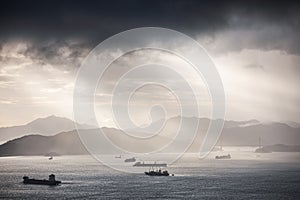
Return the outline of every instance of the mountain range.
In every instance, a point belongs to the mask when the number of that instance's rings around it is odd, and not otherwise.
[[[27,135],[37,134],[45,136],[49,136],[54,135],[61,132],[74,130],[75,129],[75,125],[81,129],[88,129],[92,128],[92,126],[81,124],[77,124],[71,120],[63,117],[60,117],[52,115],[44,118],[39,118],[35,120],[24,125],[15,126],[9,127],[4,127],[0,128],[0,143],[3,143],[9,140],[21,137]]]
[[[37,119],[25,125],[12,127],[0,128],[0,139],[10,140],[0,146],[0,156],[31,155],[44,155],[53,152],[63,155],[86,154],[87,152],[75,129],[75,123],[70,119],[54,116]],[[217,145],[237,145],[258,146],[259,137],[264,145],[284,144],[291,145],[300,145],[300,128],[290,126],[284,123],[276,123],[276,122],[264,124],[256,120],[251,120],[247,121],[224,121],[224,127],[220,138]],[[199,120],[198,133],[188,151],[193,152],[198,151],[210,123],[210,119],[206,118],[184,117],[185,118],[174,117],[167,120],[159,135],[152,144],[148,144],[146,139],[144,143],[139,144],[127,139],[126,139],[124,131],[113,128],[101,128],[106,132],[108,137],[112,139],[121,145],[128,146],[136,151],[155,148],[169,141],[172,137],[171,133],[176,133],[180,122],[188,126],[193,125]],[[76,124],[85,134],[98,134],[99,130],[88,125],[84,125]],[[180,137],[177,141],[179,146],[184,143],[188,136],[194,133],[189,133],[187,129],[181,129],[182,133]],[[110,153],[109,147],[105,147],[106,143],[104,138],[97,141],[96,145],[99,145]],[[134,130],[130,131],[135,134],[140,134],[144,136],[150,134],[146,132],[139,133],[138,129]]]

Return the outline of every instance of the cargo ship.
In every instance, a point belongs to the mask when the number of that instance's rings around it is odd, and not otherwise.
[[[147,172],[145,172],[146,175],[151,176],[169,176],[170,175],[168,171],[166,170],[163,171],[161,169],[154,171],[155,170],[150,170]],[[174,174],[171,175],[174,176]]]
[[[45,185],[57,185],[61,184],[61,181],[59,181],[55,180],[55,176],[56,175],[53,174],[49,175],[49,179],[48,180],[44,179],[41,180],[37,179],[31,179],[27,176],[24,176],[23,179],[23,183],[26,184],[30,184]]]
[[[157,162],[151,163],[137,162],[132,166],[137,167],[167,167],[167,164],[165,163],[155,163]]]
[[[231,159],[231,155],[229,154],[227,155],[216,156],[215,159]]]
[[[136,158],[134,157],[130,158],[128,158],[123,161],[125,162],[135,162],[136,160]]]

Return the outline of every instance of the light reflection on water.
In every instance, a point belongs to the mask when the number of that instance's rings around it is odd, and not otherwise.
[[[42,156],[30,157],[14,157],[0,158],[0,198],[11,199],[47,199],[51,198],[68,199],[80,198],[83,199],[105,199],[109,198],[118,199],[144,199],[155,198],[178,199],[212,199],[216,198],[245,199],[296,199],[300,194],[300,169],[299,165],[300,159],[300,153],[287,153],[255,154],[250,151],[229,151],[234,159],[228,160],[217,160],[213,159],[215,155],[224,154],[228,152],[213,152],[207,159],[201,160],[196,159],[196,155],[190,154],[186,156],[176,163],[168,167],[169,172],[176,175],[173,177],[149,177],[142,174],[148,168],[133,168],[131,163],[126,164],[125,168],[134,170],[137,173],[131,174],[119,172],[102,165],[90,156],[64,156],[56,157],[52,160]],[[47,178],[50,173],[54,173],[57,179],[64,183],[60,186],[23,185],[21,181],[24,175],[40,179]],[[111,157],[112,162],[117,158]],[[163,155],[159,160],[163,160]]]

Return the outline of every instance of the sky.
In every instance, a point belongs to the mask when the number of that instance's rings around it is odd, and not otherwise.
[[[3,0],[0,9],[0,126],[8,126],[26,123],[36,118],[51,115],[55,115],[73,118],[73,91],[77,73],[82,62],[92,49],[104,40],[123,31],[140,27],[162,27],[179,31],[193,38],[204,47],[216,65],[223,83],[226,97],[226,120],[241,120],[256,119],[262,121],[294,121],[300,123],[300,94],[299,90],[300,80],[300,4],[295,1],[194,1],[190,0],[140,1],[131,0],[127,1],[46,1],[7,1]],[[138,108],[135,117],[139,125],[149,122],[148,109],[149,98],[170,107],[169,117],[179,114],[179,110],[174,108],[172,103],[177,103],[173,96],[160,88],[154,86],[142,90],[133,97]],[[126,55],[116,63],[111,73],[116,79],[118,72],[118,66],[128,66],[142,58],[160,60],[165,60],[176,65],[186,65],[177,58],[162,52],[142,51]],[[96,93],[97,117],[108,126],[113,126],[110,110],[105,106],[108,100],[104,90]],[[207,91],[203,90],[203,96],[198,99],[202,104],[201,116],[209,117],[210,109]],[[110,76],[102,82],[109,87]],[[204,85],[198,82],[194,84]]]

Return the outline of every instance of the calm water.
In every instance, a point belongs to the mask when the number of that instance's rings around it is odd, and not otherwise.
[[[104,166],[89,156],[66,156],[56,157],[50,162],[47,157],[16,157],[0,158],[0,198],[7,199],[49,199],[53,198],[60,199],[152,199],[156,198],[165,199],[269,199],[299,199],[300,193],[300,153],[275,153],[262,155],[258,155],[250,152],[230,152],[234,159],[228,160],[217,160],[213,159],[216,153],[214,153],[204,160],[197,160],[193,155],[189,155],[168,168],[169,172],[176,175],[173,177],[150,177],[143,175],[145,168],[133,168],[138,173],[132,174],[124,173],[113,170]],[[47,178],[50,173],[54,173],[57,179],[63,181],[62,186],[53,186],[23,185],[21,176],[26,175],[36,178]],[[128,164],[127,168],[132,168]]]

